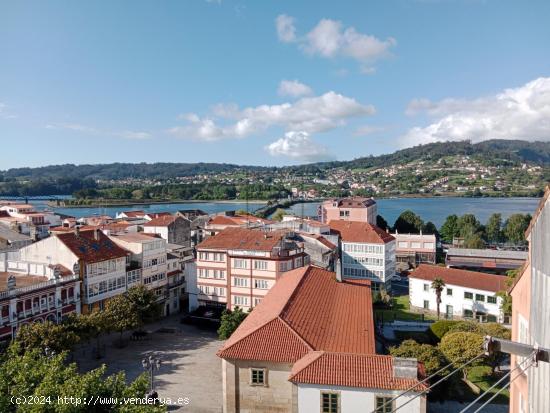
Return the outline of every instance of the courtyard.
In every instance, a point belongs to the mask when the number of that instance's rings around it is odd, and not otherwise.
[[[217,339],[216,331],[203,330],[193,326],[180,323],[181,315],[175,315],[145,326],[145,330],[149,332],[147,340],[131,341],[129,332],[124,334],[128,344],[123,348],[117,348],[113,343],[120,335],[114,334],[103,337],[101,341],[103,358],[95,359],[92,343],[75,351],[74,358],[82,371],[87,371],[106,363],[108,375],[124,370],[128,381],[133,380],[145,371],[142,365],[142,359],[151,354],[163,361],[159,370],[155,372],[155,387],[161,399],[168,398],[175,402],[178,398],[189,398],[188,404],[168,406],[168,411],[202,413],[221,412],[222,396],[221,361],[215,354],[224,342]]]

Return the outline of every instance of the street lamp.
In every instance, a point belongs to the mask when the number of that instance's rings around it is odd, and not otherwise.
[[[148,397],[157,398],[157,395],[154,389],[154,373],[155,369],[159,371],[161,364],[161,359],[157,358],[152,355],[148,355],[150,356],[145,358],[142,361],[142,365],[144,369],[149,371],[150,377],[150,391]]]

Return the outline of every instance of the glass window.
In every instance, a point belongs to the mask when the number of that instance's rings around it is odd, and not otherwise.
[[[423,308],[425,309],[429,309],[429,302],[428,300],[424,300],[423,303]]]
[[[464,298],[467,299],[471,299],[469,300],[473,299],[473,293],[469,292],[464,292]]]
[[[339,413],[338,398],[338,394],[336,393],[323,392],[321,395],[321,413]]]
[[[485,296],[481,294],[476,294],[475,297],[476,297],[476,301],[479,301],[484,302],[485,300]]]
[[[495,296],[487,296],[487,302],[492,304],[496,304],[497,302],[497,297]]]
[[[452,296],[453,294],[453,290],[451,288],[447,288],[446,290],[447,292],[447,296]]]
[[[394,403],[396,401],[392,401],[392,397],[377,396],[376,399],[375,413],[391,413],[394,409]]]
[[[424,291],[427,292],[429,291],[429,284],[424,284],[423,287]]]
[[[265,373],[266,373],[265,369],[252,368],[251,371],[251,384],[256,385],[264,385],[266,384],[265,379]]]

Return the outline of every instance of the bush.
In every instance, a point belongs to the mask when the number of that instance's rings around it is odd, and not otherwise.
[[[390,354],[395,357],[416,358],[418,361],[423,363],[426,371],[426,375],[431,375],[440,370],[443,366],[447,364],[447,361],[441,352],[437,347],[426,344],[420,344],[413,340],[404,340],[399,347],[390,347]],[[439,375],[443,375],[447,372],[443,371]]]
[[[395,331],[395,336],[398,341],[414,340],[415,342],[423,344],[432,344],[433,341],[430,334],[420,331]]]
[[[455,325],[461,322],[454,320],[440,320],[430,325],[428,332],[433,337],[434,341],[439,342],[448,331]]]

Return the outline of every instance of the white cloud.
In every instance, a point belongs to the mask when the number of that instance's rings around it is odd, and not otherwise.
[[[123,131],[115,134],[115,135],[126,139],[137,140],[143,140],[151,138],[152,136],[150,133],[141,131]]]
[[[365,136],[373,134],[379,132],[383,131],[386,129],[384,127],[376,126],[365,125],[356,129],[353,133],[354,136]]]
[[[353,59],[360,63],[360,72],[366,74],[372,74],[375,70],[371,65],[379,59],[390,55],[390,49],[396,45],[396,40],[392,37],[382,40],[372,35],[361,33],[353,27],[345,28],[340,21],[325,19],[320,20],[316,26],[302,38],[297,38],[293,18],[282,14],[275,20],[279,39],[284,42],[298,42],[302,50],[311,55],[317,55],[326,58],[345,57]]]
[[[519,139],[532,141],[537,140],[550,141],[550,78],[539,78],[517,88],[507,89],[495,95],[470,100],[448,98],[436,103],[426,99],[418,99],[411,101],[407,108],[406,113],[410,115],[423,113],[436,118],[432,123],[424,127],[415,127],[409,130],[401,140],[403,147],[439,141],[464,140],[468,139],[474,142],[478,142],[489,139]]]
[[[286,43],[294,42],[296,39],[296,31],[294,23],[295,19],[292,17],[282,14],[275,19],[275,23],[278,36],[279,40]]]
[[[271,156],[282,156],[291,158],[296,160],[300,160],[312,162],[334,159],[334,156],[330,154],[327,148],[314,142],[306,131],[289,131],[281,138],[265,147]]]
[[[1,102],[0,103],[0,119],[13,119],[17,117],[17,116],[7,111],[8,107],[5,103]]]
[[[278,90],[278,94],[281,96],[289,96],[293,97],[308,96],[313,94],[313,90],[308,86],[302,83],[297,80],[282,80],[279,85]]]
[[[201,117],[193,113],[179,116],[187,121],[187,125],[170,128],[169,133],[182,137],[210,141],[218,140],[226,138],[240,138],[261,132],[273,126],[279,126],[288,131],[304,131],[310,133],[327,131],[346,124],[347,119],[369,116],[375,112],[373,105],[364,105],[349,97],[331,91],[319,96],[309,97],[303,97],[292,103],[286,103],[275,105],[262,105],[255,107],[248,107],[241,110],[232,105],[215,105],[214,116]]]
[[[142,140],[151,138],[152,136],[150,133],[142,131],[132,131],[128,130],[122,131],[113,131],[103,130],[88,126],[76,123],[50,123],[44,126],[47,129],[61,130],[63,129],[93,135],[98,135],[118,137],[126,139],[138,140]]]

